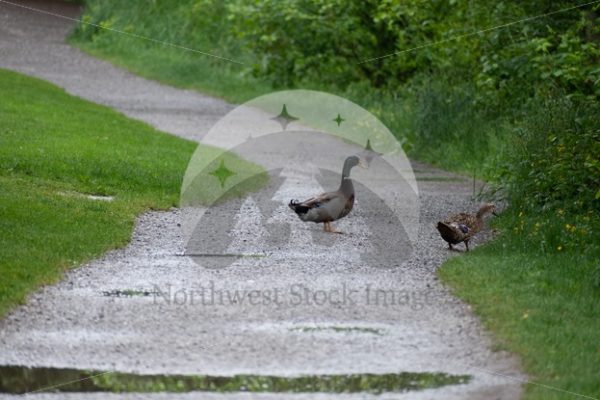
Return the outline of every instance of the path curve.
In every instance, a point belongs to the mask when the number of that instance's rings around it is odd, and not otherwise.
[[[26,304],[13,310],[0,324],[0,364],[82,368],[150,373],[221,374],[249,373],[287,375],[314,373],[375,373],[413,371],[442,372],[473,375],[470,384],[377,397],[403,399],[517,399],[522,391],[518,379],[523,379],[514,356],[490,350],[493,343],[467,305],[456,299],[436,280],[435,271],[448,255],[434,228],[434,222],[456,209],[472,209],[478,206],[470,201],[471,183],[459,177],[416,163],[412,164],[419,183],[421,207],[419,241],[410,261],[399,268],[381,269],[345,265],[323,266],[311,264],[305,268],[289,269],[263,262],[260,277],[256,273],[257,264],[223,270],[202,269],[181,254],[183,248],[179,210],[147,213],[139,218],[131,244],[66,274],[61,283],[38,290],[29,297]],[[73,94],[113,108],[167,132],[190,139],[199,139],[214,122],[233,108],[223,101],[186,90],[177,89],[141,78],[85,54],[65,44],[64,39],[72,27],[71,21],[0,3],[0,66],[53,82]],[[208,285],[212,281],[222,288],[262,289],[276,287],[288,288],[298,282],[314,290],[342,286],[360,289],[368,286],[406,292],[426,300],[395,307],[375,306],[371,304],[265,307],[242,305],[168,305],[150,297],[117,298],[102,295],[115,289],[190,288],[193,283]],[[75,18],[80,11],[76,5],[32,0],[19,3]],[[137,398],[135,394],[94,395],[36,394],[33,398]],[[194,394],[156,394],[142,398],[192,398]],[[317,398],[313,395],[262,395],[251,398]],[[210,394],[209,399],[238,398],[238,394]],[[326,329],[331,326],[368,329],[341,332]],[[342,398],[366,398],[362,394],[338,396]],[[324,329],[302,331],[307,327]],[[369,328],[382,333],[375,336]]]

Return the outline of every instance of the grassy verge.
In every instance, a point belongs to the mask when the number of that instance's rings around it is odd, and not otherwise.
[[[451,258],[438,272],[442,280],[453,288],[456,294],[471,304],[488,329],[495,333],[499,348],[518,354],[522,360],[523,366],[532,381],[562,390],[593,397],[600,397],[600,344],[597,339],[600,328],[600,289],[597,284],[600,253],[596,247],[579,243],[582,247],[570,246],[577,237],[591,235],[594,228],[577,226],[569,216],[555,217],[554,226],[546,229],[557,229],[549,241],[537,216],[514,216],[509,212],[496,222],[502,234],[499,239],[464,256]],[[575,399],[577,396],[531,384],[526,386],[526,399]],[[571,222],[567,228],[565,221]]]
[[[0,121],[0,249],[0,316],[4,315],[10,307],[22,301],[26,294],[40,285],[56,281],[64,270],[101,254],[107,250],[125,245],[129,240],[136,215],[148,209],[165,209],[177,205],[183,176],[188,162],[197,145],[158,131],[142,123],[131,120],[116,112],[71,96],[52,84],[0,69]],[[250,165],[227,154],[228,165],[241,169]],[[113,201],[93,200],[88,195],[113,196]]]
[[[89,42],[73,35],[69,40],[70,44],[77,46],[91,55],[108,60],[114,64],[146,78],[153,79],[177,87],[195,89],[209,95],[225,99],[230,102],[239,104],[258,96],[271,92],[272,88],[266,81],[254,78],[244,73],[240,66],[206,56],[160,45],[146,46],[144,42],[139,39],[123,38],[109,38],[105,40],[94,42]]]

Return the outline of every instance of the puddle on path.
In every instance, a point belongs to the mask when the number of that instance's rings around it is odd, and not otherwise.
[[[107,290],[101,292],[103,296],[108,297],[141,297],[156,296],[161,294],[156,291],[152,290],[138,289],[123,289],[125,290],[117,289],[112,290]]]
[[[467,383],[471,377],[467,375],[454,376],[443,373],[417,373],[405,372],[393,374],[310,375],[295,377],[284,377],[255,375],[217,376],[183,375],[141,375],[115,372],[37,367],[33,368],[18,366],[0,366],[0,393],[20,394],[37,391],[44,392],[181,392],[200,391],[223,392],[304,392],[347,393],[366,392],[378,394],[386,392],[398,392],[438,387],[448,385]]]
[[[115,197],[114,196],[99,194],[90,194],[68,191],[70,192],[56,192],[61,196],[85,198],[90,200],[111,202],[113,201]]]
[[[315,332],[323,332],[346,333],[363,333],[377,335],[381,335],[383,334],[381,329],[366,327],[340,326],[308,326],[304,327],[297,327],[288,329],[291,331],[296,331],[308,333]]]

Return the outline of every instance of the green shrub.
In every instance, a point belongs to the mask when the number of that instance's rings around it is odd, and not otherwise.
[[[518,239],[517,243],[522,243],[523,251],[536,250],[541,253],[565,253],[579,254],[590,259],[600,256],[600,150],[600,108],[598,103],[586,100],[567,98],[556,93],[541,95],[542,101],[533,101],[523,110],[523,115],[513,136],[511,145],[497,177],[500,187],[510,201],[511,208],[504,216],[503,227],[510,227],[506,234]],[[590,278],[600,286],[600,272],[596,268]]]
[[[88,0],[84,21],[205,51],[243,61],[246,71],[269,80],[276,87],[290,87],[313,82],[344,89],[354,82],[365,80],[375,87],[384,87],[391,90],[420,76],[444,76],[453,83],[476,81],[482,91],[490,92],[503,91],[508,97],[514,88],[519,88],[519,93],[532,95],[535,86],[551,81],[566,89],[568,93],[581,93],[587,96],[598,96],[600,73],[597,62],[599,55],[597,13],[590,6],[519,23],[502,29],[473,33],[501,24],[573,6],[571,2],[538,0],[525,3],[509,1],[491,3],[480,0],[461,2],[450,0],[429,1],[323,0],[186,0],[175,2],[165,0],[124,2]],[[80,25],[75,35],[88,40],[119,40],[114,33],[89,25]],[[379,58],[366,63],[360,61]],[[390,57],[377,57],[398,53]],[[150,42],[140,45],[157,45]]]
[[[543,96],[541,102],[531,102],[530,106],[525,108],[523,120],[516,129],[511,153],[507,159],[501,172],[501,181],[514,206],[524,210],[539,209],[545,211],[562,209],[568,213],[584,213],[600,210],[600,107],[597,102],[574,100],[555,94]]]

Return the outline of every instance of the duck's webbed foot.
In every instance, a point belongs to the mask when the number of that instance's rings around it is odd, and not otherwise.
[[[342,231],[339,231],[332,227],[330,222],[325,222],[324,225],[324,231],[330,233],[344,234],[343,233]]]
[[[451,251],[456,252],[460,252],[462,251],[452,245],[451,243],[448,243],[448,250]]]

